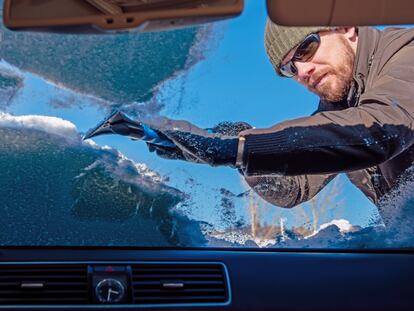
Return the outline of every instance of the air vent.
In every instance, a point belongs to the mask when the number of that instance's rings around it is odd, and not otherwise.
[[[66,265],[18,264],[8,265],[0,265],[0,305],[13,305],[66,304],[82,304],[88,302],[87,265]]]
[[[164,263],[160,264],[140,264],[132,265],[134,304],[181,304],[206,303],[210,304],[219,303],[226,303],[229,299],[229,294],[227,280],[223,264],[215,264]]]

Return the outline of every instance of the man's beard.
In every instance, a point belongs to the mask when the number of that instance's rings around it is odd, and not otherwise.
[[[342,100],[348,94],[351,84],[353,77],[353,67],[355,59],[355,56],[351,47],[346,39],[340,38],[343,39],[343,46],[344,48],[339,56],[343,61],[343,62],[334,68],[328,69],[324,74],[330,75],[324,83],[320,87],[318,86],[315,91],[318,96],[323,100],[331,102],[337,102]]]

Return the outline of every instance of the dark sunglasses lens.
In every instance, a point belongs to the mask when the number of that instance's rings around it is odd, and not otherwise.
[[[320,39],[318,34],[312,34],[307,36],[304,40],[299,46],[296,50],[294,55],[290,61],[284,65],[280,66],[280,71],[282,75],[289,78],[294,77],[297,73],[297,69],[295,65],[294,66],[294,61],[305,62],[311,59],[314,55],[320,44]]]
[[[295,53],[294,58],[296,61],[300,61],[305,62],[312,58],[316,52],[319,46],[320,41],[318,36],[314,34],[309,36],[300,44]]]
[[[283,76],[291,78],[297,74],[297,70],[295,66],[292,61],[290,61],[284,65],[280,67],[280,71]]]

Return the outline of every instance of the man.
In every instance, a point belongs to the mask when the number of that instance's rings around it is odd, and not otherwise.
[[[248,183],[261,197],[278,206],[292,207],[310,199],[340,172],[346,172],[351,181],[369,198],[376,203],[395,186],[414,160],[414,29],[389,29],[382,31],[367,27],[329,28],[325,27],[303,28],[282,27],[267,21],[265,35],[265,45],[269,58],[279,76],[292,78],[320,97],[319,109],[311,116],[283,122],[266,129],[254,129],[245,123],[223,124],[208,130],[201,129],[187,122],[165,119],[142,122],[133,121],[118,112],[88,134],[86,138],[109,132],[125,135],[145,140],[151,150],[164,157],[217,165],[228,165],[238,168]]]
[[[320,97],[319,109],[313,116],[281,123],[267,129],[250,130],[241,133],[246,139],[243,161],[246,175],[276,173],[296,176],[288,177],[246,177],[247,182],[267,200],[277,205],[290,207],[310,199],[317,193],[339,172],[346,172],[351,181],[369,198],[376,203],[397,184],[404,171],[411,166],[414,160],[414,134],[413,130],[414,108],[414,30],[406,29],[380,31],[369,27],[328,29],[320,28],[284,28],[268,22],[266,27],[265,44],[270,60],[279,75],[291,77]],[[263,187],[267,184],[284,185],[280,187]]]

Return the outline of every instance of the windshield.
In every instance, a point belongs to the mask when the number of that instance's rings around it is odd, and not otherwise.
[[[412,247],[411,185],[409,180],[383,197],[381,205],[375,204],[356,185],[361,177],[349,178],[343,171],[334,178],[313,198],[289,208],[273,204],[259,195],[260,190],[272,191],[278,185],[267,181],[253,187],[246,182],[242,172],[230,166],[214,166],[181,159],[175,160],[160,156],[143,141],[120,135],[101,135],[82,141],[83,136],[115,111],[120,111],[133,120],[151,120],[161,116],[176,120],[186,120],[202,129],[214,128],[219,122],[245,122],[256,128],[266,128],[284,121],[309,116],[318,108],[319,98],[293,80],[278,77],[266,54],[264,43],[266,12],[264,1],[247,1],[244,13],[239,18],[198,27],[163,32],[86,35],[49,34],[9,31],[2,26],[0,46],[0,171],[0,229],[3,246],[18,245],[177,247],[244,247],[389,248]],[[316,163],[309,160],[305,165],[311,167]],[[278,198],[288,194],[279,193]]]

